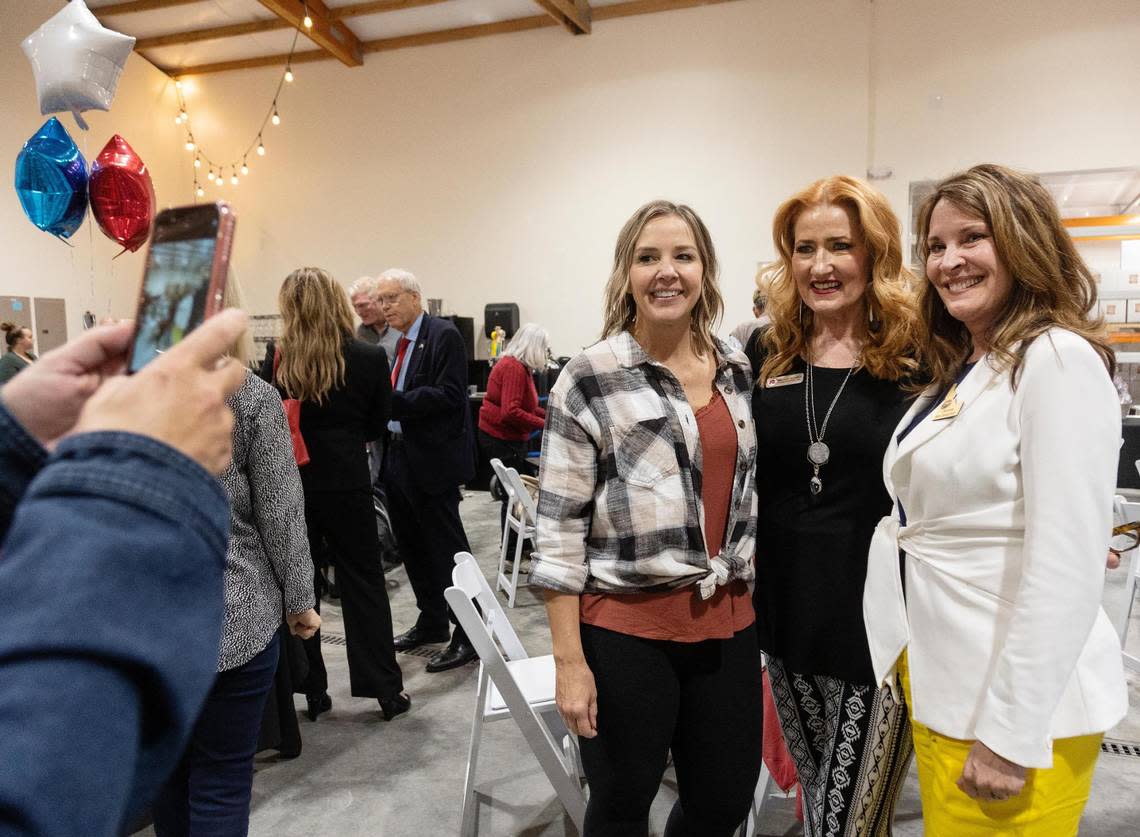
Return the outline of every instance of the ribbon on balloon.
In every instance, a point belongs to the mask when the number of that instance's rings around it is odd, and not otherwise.
[[[90,173],[77,145],[57,118],[51,117],[26,143],[16,159],[15,188],[25,214],[35,226],[63,240],[70,238],[83,222],[89,200],[94,218],[105,235],[118,243],[127,251],[136,252],[148,238],[156,207],[154,188],[147,166],[124,138],[117,134],[112,137],[94,160]]]

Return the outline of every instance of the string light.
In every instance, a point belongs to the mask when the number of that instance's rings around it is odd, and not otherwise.
[[[191,125],[191,120],[184,95],[184,86],[182,79],[174,79],[178,108],[175,118],[175,124],[183,127],[186,133],[184,146],[187,151],[194,152],[193,166],[195,170],[194,189],[196,196],[203,197],[205,190],[197,172],[206,164],[207,170],[207,180],[221,187],[225,185],[225,168],[230,168],[230,183],[235,186],[240,183],[238,175],[239,165],[235,162],[228,165],[215,163],[205,149],[195,141]],[[239,157],[230,159],[241,159],[240,172],[243,177],[249,174],[248,156],[254,150],[260,158],[267,154],[262,135],[266,124],[281,125],[281,117],[278,104],[278,98],[284,84],[294,82],[295,76],[291,66],[301,28],[297,28],[286,60],[286,65],[279,79],[277,88],[254,139]],[[305,29],[312,29],[313,23],[307,5],[303,3],[305,15],[302,22]]]

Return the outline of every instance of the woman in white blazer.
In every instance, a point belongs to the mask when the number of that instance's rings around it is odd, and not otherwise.
[[[1036,179],[995,165],[981,165],[941,182],[920,210],[917,233],[927,280],[920,292],[920,344],[934,381],[899,424],[884,461],[884,477],[895,506],[873,537],[863,604],[873,666],[880,684],[902,679],[912,717],[926,830],[930,835],[1075,835],[1089,790],[1102,734],[1126,714],[1127,699],[1118,640],[1100,606],[1120,434],[1118,401],[1111,379],[1113,356],[1088,312],[1095,300],[1095,281],[1077,253],[1050,196]]]

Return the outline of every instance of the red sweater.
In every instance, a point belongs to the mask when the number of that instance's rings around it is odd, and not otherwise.
[[[486,394],[479,415],[478,428],[492,437],[508,441],[525,441],[531,432],[544,426],[545,411],[538,404],[538,396],[530,371],[514,356],[507,355],[500,359],[492,369],[488,382]]]

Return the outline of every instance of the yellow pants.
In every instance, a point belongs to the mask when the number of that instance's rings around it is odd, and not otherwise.
[[[1070,837],[1077,834],[1082,812],[1087,802],[1103,733],[1055,740],[1053,746],[1053,768],[1029,769],[1024,790],[1017,796],[1003,801],[983,801],[972,799],[956,786],[973,741],[945,737],[914,721],[912,712],[911,717],[926,837]],[[897,664],[909,711],[911,706],[907,659],[905,651]]]

